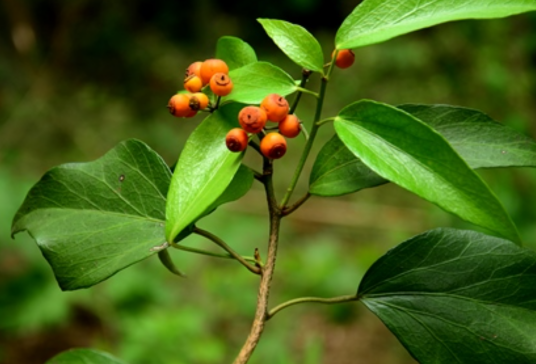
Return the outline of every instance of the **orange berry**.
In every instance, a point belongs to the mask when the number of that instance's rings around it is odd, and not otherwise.
[[[229,69],[227,65],[223,60],[217,59],[206,59],[202,64],[200,68],[200,76],[203,82],[203,86],[209,83],[213,75],[217,73],[222,73],[227,74],[229,73]]]
[[[232,92],[233,87],[233,83],[227,74],[223,73],[215,73],[210,80],[210,87],[213,93],[218,96],[225,96]]]
[[[278,159],[284,156],[286,152],[287,146],[286,139],[280,134],[276,132],[266,134],[261,141],[260,146],[261,151],[264,156],[270,159]]]
[[[171,114],[177,117],[188,117],[192,111],[189,105],[190,103],[190,95],[181,93],[180,93],[171,97],[168,103],[168,109]]]
[[[189,105],[192,110],[198,110],[207,108],[207,107],[209,103],[209,99],[207,95],[201,92],[197,92],[190,95],[190,101]]]
[[[355,58],[355,54],[349,49],[343,49],[338,52],[337,57],[335,61],[335,65],[340,68],[343,69],[350,67],[354,62]],[[332,53],[332,59],[335,54],[336,50],[335,49]]]
[[[184,80],[184,88],[188,91],[193,93],[198,92],[202,89],[203,85],[201,80],[199,77],[194,74],[193,74],[189,76]]]
[[[246,106],[240,111],[238,116],[238,120],[241,126],[246,132],[253,133],[258,133],[263,130],[266,123],[267,119],[266,113],[260,107],[254,106]]]
[[[268,120],[275,122],[280,122],[288,115],[289,109],[289,105],[287,100],[283,96],[276,94],[270,94],[263,99],[260,106],[266,112]]]
[[[189,65],[189,66],[186,70],[185,74],[185,78],[189,77],[190,75],[194,74],[199,77],[201,77],[201,71],[200,73],[201,66],[203,62],[199,61],[198,61]]]
[[[289,114],[284,120],[279,123],[279,132],[284,136],[289,138],[293,138],[300,134],[301,128],[301,123],[299,119],[293,114]]]
[[[226,136],[226,144],[228,149],[233,152],[240,152],[246,149],[248,142],[248,137],[247,132],[240,128],[235,128],[230,130]]]

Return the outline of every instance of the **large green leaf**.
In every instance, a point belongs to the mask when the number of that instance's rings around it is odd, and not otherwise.
[[[85,349],[82,348],[78,349],[72,349],[61,353],[46,362],[46,364],[124,364],[124,362],[118,359],[107,353],[98,350],[92,349]]]
[[[13,220],[12,234],[26,229],[34,239],[52,268],[62,290],[71,290],[91,286],[111,276],[120,270],[161,250],[165,241],[164,229],[165,217],[165,198],[172,174],[161,157],[140,141],[129,140],[121,143],[101,158],[93,162],[66,164],[50,169],[31,190]]]
[[[259,104],[268,94],[275,93],[285,96],[296,91],[297,87],[295,82],[290,75],[281,69],[267,62],[255,62],[229,72],[229,75],[234,85],[232,92],[222,100],[226,101],[234,101],[249,104]]]
[[[486,228],[503,237],[520,244],[520,239],[515,226],[499,201],[482,180],[455,151],[442,136],[421,121],[401,110],[385,104],[364,100],[345,107],[336,118],[334,124],[336,132],[343,143],[370,168],[383,177],[432,202],[467,221]]]
[[[384,322],[416,359],[423,364],[479,364],[531,364],[536,362],[536,271],[536,253],[518,247],[508,241],[474,232],[449,229],[436,229],[415,237],[399,245],[373,264],[364,277],[357,291],[361,301]]]
[[[240,166],[243,153],[233,153],[228,150],[225,143],[225,136],[230,129],[238,126],[237,116],[243,105],[233,103],[221,107],[215,112],[204,120],[189,137],[183,150],[173,174],[169,191],[167,196],[166,215],[166,238],[169,243],[185,228],[194,222],[206,212],[228,187]]]
[[[454,148],[472,168],[509,167],[536,167],[536,142],[530,138],[493,120],[488,116],[476,110],[445,105],[426,105],[406,104],[397,107],[425,122],[445,137]]]
[[[446,105],[419,105],[407,104],[398,107],[431,126],[444,137],[468,164],[471,168],[510,167],[518,166],[529,167],[536,167],[536,142],[512,129],[493,120],[488,116],[476,110]],[[342,143],[336,134],[320,151],[313,167],[310,177],[310,194],[322,196],[336,196],[355,192],[362,189],[376,186],[388,182],[371,170]]]
[[[336,49],[354,48],[377,43],[420,29],[455,20],[470,19],[499,18],[530,11],[536,10],[536,1],[532,0],[409,0],[402,1],[397,0],[366,0],[359,4],[354,10],[343,22],[336,35]]]
[[[302,27],[282,20],[266,19],[257,19],[261,24],[269,36],[282,51],[293,61],[302,67],[312,71],[323,73],[323,67],[324,61],[322,49],[315,37]]]
[[[251,63],[257,62],[256,53],[250,45],[239,38],[230,36],[224,36],[219,38],[216,48],[216,58],[221,59],[226,62],[230,70],[233,70],[244,66]]]

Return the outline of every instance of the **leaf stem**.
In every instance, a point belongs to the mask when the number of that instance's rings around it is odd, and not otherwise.
[[[308,191],[306,194],[292,205],[284,208],[282,210],[282,216],[287,216],[289,215],[296,210],[308,200],[311,196],[311,195]]]
[[[211,252],[204,250],[186,246],[178,244],[172,244],[171,246],[176,249],[179,250],[192,253],[208,256],[219,258],[235,260],[236,258],[230,254],[222,254]],[[243,256],[244,260],[245,260],[252,263],[257,263],[257,261],[252,257]]]
[[[240,255],[238,254],[229,246],[221,239],[209,232],[199,228],[195,227],[193,231],[195,233],[206,238],[211,241],[212,241],[228,252],[232,256],[249,270],[256,274],[261,274],[261,270],[259,267],[255,266],[250,263]]]
[[[297,90],[301,93],[304,93],[309,94],[317,98],[319,98],[319,94],[306,88],[301,87],[297,86]]]
[[[322,113],[323,103],[327,86],[329,79],[329,77],[333,69],[334,62],[332,62],[325,76],[322,77],[321,85],[314,118],[313,122],[313,126],[305,146],[291,182],[281,202],[280,206],[284,209],[288,202],[296,186],[304,166],[313,144],[319,127],[317,123],[320,119]]]
[[[331,121],[334,121],[335,119],[335,117],[328,117],[330,118],[326,118],[321,120],[315,123],[319,126],[323,126],[322,125]]]
[[[356,295],[345,295],[347,296],[342,296],[331,298],[310,297],[306,297],[290,300],[279,305],[270,310],[268,314],[268,319],[272,318],[275,314],[284,309],[293,305],[304,303],[311,303],[334,304],[355,301],[359,300],[359,297]]]

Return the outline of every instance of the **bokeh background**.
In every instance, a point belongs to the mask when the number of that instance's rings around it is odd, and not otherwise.
[[[230,363],[247,337],[254,311],[258,278],[233,262],[173,251],[173,259],[190,277],[183,280],[167,272],[154,257],[139,263],[92,288],[74,292],[61,292],[35,243],[24,233],[10,239],[10,222],[31,186],[50,168],[61,163],[95,160],[125,138],[141,138],[173,165],[186,139],[201,119],[175,119],[166,110],[167,99],[181,86],[184,69],[194,61],[213,57],[217,38],[226,34],[241,37],[256,49],[259,59],[273,62],[299,79],[301,70],[278,50],[255,20],[260,17],[284,19],[304,26],[320,40],[327,58],[332,51],[335,30],[359,2],[344,0],[288,0],[279,4],[241,0],[235,2],[140,0],[126,2],[90,0],[1,0],[0,5],[0,364],[38,364],[67,348],[92,346],[110,352],[132,364]],[[346,104],[364,97],[391,103],[444,103],[475,108],[536,139],[536,14],[526,14],[505,19],[455,22],[428,29],[356,51],[356,64],[348,70],[336,70],[329,87],[324,116],[333,116]],[[440,226],[477,229],[392,184],[337,198],[314,198],[283,222],[280,254],[271,299],[272,305],[298,296],[333,296],[353,293],[367,268],[390,248],[416,234]],[[311,304],[291,307],[271,320],[251,362],[277,364],[361,363],[374,364],[404,364],[415,363],[384,325],[360,304],[321,306]],[[257,183],[242,200],[224,206],[198,225],[217,234],[244,255],[251,255],[255,246],[265,252],[267,230],[266,213],[261,188]],[[536,247],[536,174],[533,169],[479,170],[511,214],[528,246]],[[287,156],[276,163],[276,185],[279,196],[290,180],[303,139],[291,140]],[[297,114],[306,121],[311,119],[312,99],[305,95]],[[331,125],[323,128],[312,156],[333,133]],[[306,192],[309,163],[294,197]],[[209,249],[211,244],[191,236],[185,243]],[[247,162],[257,166],[259,161],[251,152]]]

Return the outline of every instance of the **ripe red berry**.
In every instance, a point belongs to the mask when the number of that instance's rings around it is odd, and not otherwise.
[[[335,65],[340,68],[343,69],[350,67],[354,62],[355,58],[355,54],[349,49],[343,49],[338,52],[337,57],[335,60]],[[335,54],[335,49],[332,53],[332,59]]]
[[[213,75],[217,73],[222,73],[227,74],[229,73],[229,69],[227,65],[223,60],[217,59],[207,59],[201,64],[200,71],[200,76],[204,86],[209,83]]]
[[[240,111],[238,116],[238,120],[241,126],[246,132],[253,133],[258,133],[263,130],[266,123],[267,119],[266,113],[260,107],[254,106],[246,106]]]
[[[210,87],[213,93],[218,96],[225,96],[232,92],[233,84],[231,80],[227,74],[221,73],[215,73],[210,80]]]
[[[228,149],[233,152],[240,152],[246,149],[248,144],[248,137],[247,132],[240,128],[235,128],[230,130],[226,136],[226,144]]]
[[[289,138],[293,138],[300,134],[301,128],[301,123],[299,119],[293,114],[288,114],[284,120],[280,122],[278,128],[279,128],[279,132],[284,136]]]
[[[179,93],[171,97],[168,103],[168,109],[171,114],[177,117],[190,117],[192,110],[189,105],[190,103],[190,94]],[[195,116],[195,111],[194,114]]]
[[[276,94],[270,94],[263,99],[260,106],[266,113],[269,120],[275,122],[279,122],[283,120],[288,114],[289,110],[289,105],[287,100],[283,96]]]
[[[188,91],[193,93],[198,92],[202,89],[203,85],[201,80],[199,77],[194,74],[193,74],[189,76],[184,80],[184,88]]]
[[[197,92],[192,94],[191,93],[189,105],[192,110],[197,110],[204,109],[208,106],[209,102],[209,99],[207,95],[201,92]]]
[[[280,134],[276,132],[266,134],[261,141],[260,146],[261,151],[264,156],[270,159],[278,159],[284,156],[286,152],[287,146],[286,139]]]

